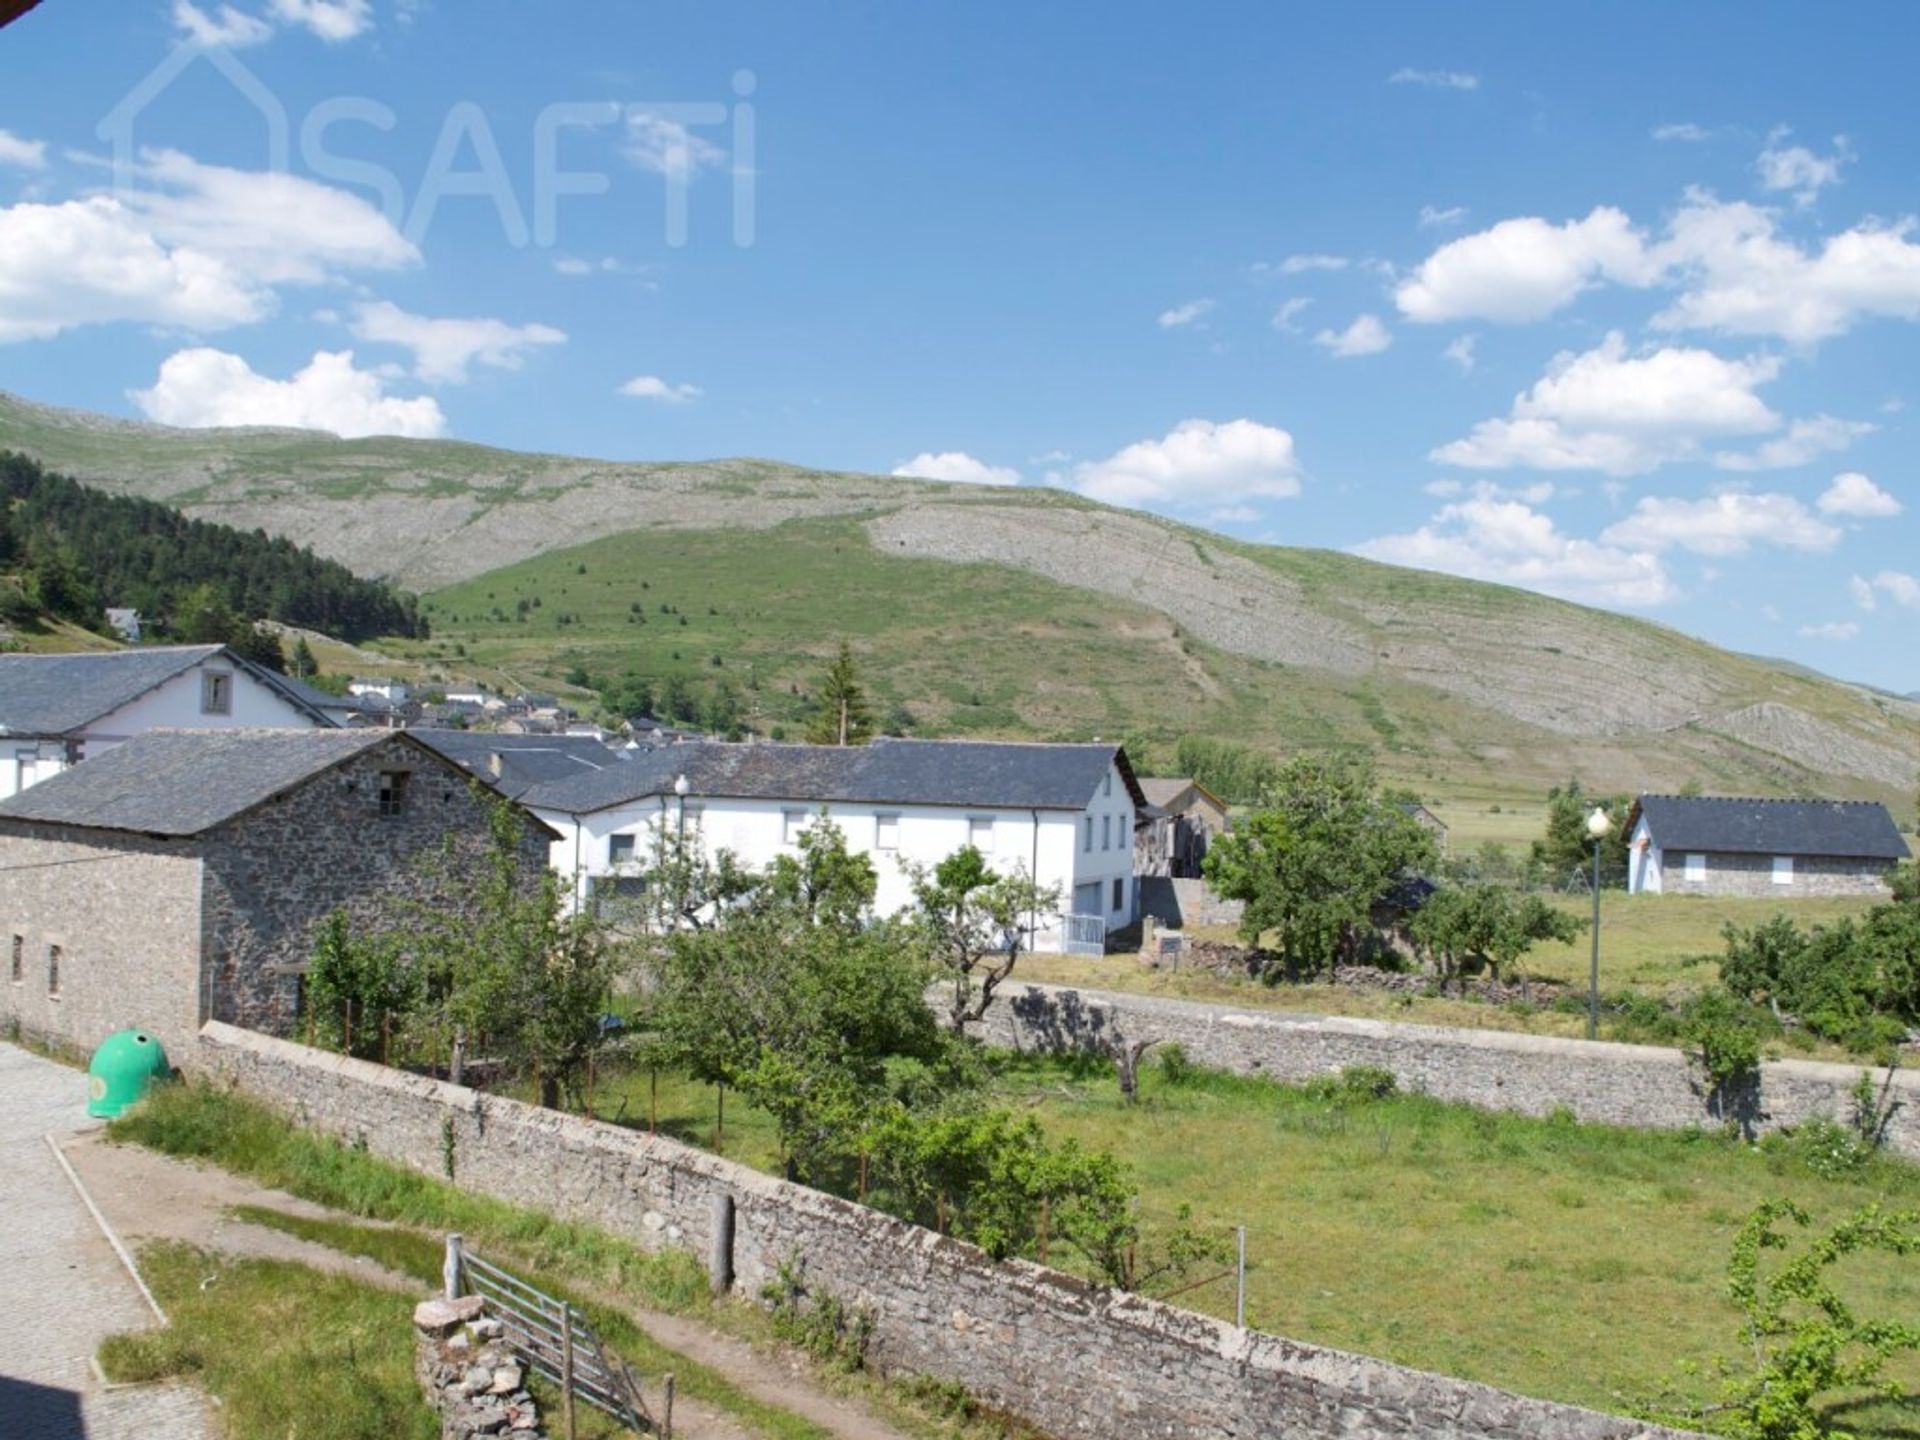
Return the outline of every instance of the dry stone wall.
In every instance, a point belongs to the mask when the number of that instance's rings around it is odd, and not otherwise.
[[[643,1245],[707,1253],[718,1200],[733,1202],[735,1286],[756,1296],[782,1263],[798,1263],[809,1287],[870,1311],[875,1321],[870,1357],[881,1367],[945,1379],[1057,1436],[1224,1437],[1284,1436],[1297,1440],[1416,1435],[1444,1440],[1655,1440],[1674,1432],[1245,1330],[1153,1300],[1119,1294],[1025,1261],[992,1262],[974,1247],[676,1143],[315,1050],[214,1022],[201,1033],[201,1062],[248,1093],[313,1127],[425,1172],[440,1173],[450,1138],[456,1181],[467,1189],[596,1225]]]
[[[1023,1051],[1104,1051],[1115,1038],[1176,1042],[1200,1066],[1294,1083],[1359,1065],[1390,1070],[1403,1088],[1478,1107],[1543,1116],[1563,1107],[1582,1121],[1640,1128],[1677,1129],[1735,1121],[1752,1132],[1789,1127],[1817,1118],[1848,1121],[1860,1067],[1793,1060],[1763,1061],[1758,1082],[1729,1096],[1712,1093],[1698,1067],[1677,1049],[1346,1018],[1293,1015],[1122,994],[1028,984],[1002,987],[980,1030],[990,1044]],[[1920,1159],[1920,1074],[1872,1071],[1877,1089],[1884,1085],[1893,1110],[1884,1134],[1890,1150]]]

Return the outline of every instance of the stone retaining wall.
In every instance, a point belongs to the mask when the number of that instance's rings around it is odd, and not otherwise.
[[[1543,1116],[1563,1107],[1582,1121],[1640,1128],[1674,1129],[1736,1121],[1755,1134],[1820,1118],[1848,1122],[1861,1067],[1794,1060],[1763,1061],[1758,1081],[1730,1095],[1712,1095],[1699,1068],[1677,1049],[1500,1032],[1269,1012],[1124,994],[1028,984],[1002,986],[981,1030],[989,1044],[1028,1051],[1103,1050],[1114,1036],[1177,1042],[1198,1065],[1294,1083],[1357,1065],[1391,1070],[1403,1088],[1478,1107]],[[1920,1074],[1895,1071],[1886,1095],[1894,1106],[1884,1137],[1890,1151],[1920,1159]],[[1877,1089],[1888,1081],[1885,1070],[1871,1071]]]
[[[311,1049],[214,1022],[201,1031],[201,1061],[247,1093],[308,1125],[430,1174],[441,1173],[450,1136],[456,1179],[463,1188],[591,1224],[649,1247],[675,1246],[706,1255],[716,1210],[734,1203],[733,1273],[738,1290],[756,1296],[784,1261],[800,1263],[810,1287],[871,1311],[875,1322],[870,1356],[878,1366],[945,1379],[1057,1436],[1286,1437],[1295,1440],[1417,1435],[1445,1440],[1653,1440],[1673,1432],[1242,1329],[1153,1300],[1116,1293],[1025,1261],[992,1262],[974,1247],[679,1144]]]

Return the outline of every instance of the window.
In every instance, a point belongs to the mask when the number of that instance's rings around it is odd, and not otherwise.
[[[1101,829],[1101,850],[1108,850],[1112,849],[1112,815],[1103,815]]]
[[[783,810],[783,842],[788,845],[797,845],[808,821],[808,811],[801,809]]]
[[[384,817],[397,817],[404,812],[410,771],[383,771],[380,775],[378,795],[378,813]]]
[[[1111,797],[1112,791],[1112,773],[1110,770],[1105,777],[1103,783],[1103,797]]]
[[[992,816],[969,816],[969,844],[984,855],[992,853],[994,840],[994,820]]]
[[[10,978],[13,983],[22,983],[24,978],[24,952],[25,940],[23,935],[15,934],[11,938],[11,955]]]
[[[201,710],[203,714],[216,715],[226,715],[231,713],[232,703],[232,676],[230,672],[216,671],[205,671],[202,676]]]
[[[883,813],[875,815],[876,831],[875,849],[882,851],[896,851],[899,847],[899,836],[900,818],[898,814]]]
[[[635,858],[636,837],[631,834],[616,834],[609,837],[608,848],[608,859],[611,866],[618,866],[632,863]]]
[[[48,994],[50,998],[58,998],[60,991],[60,968],[62,957],[62,947],[56,944],[50,944],[47,948],[47,960]]]
[[[1118,913],[1124,910],[1126,895],[1126,883],[1124,878],[1115,878],[1112,882],[1112,911]]]
[[[1084,817],[1083,853],[1091,853],[1093,848],[1093,833],[1094,821],[1091,815]]]
[[[1791,885],[1794,880],[1794,858],[1789,856],[1782,856],[1773,858],[1772,869],[1772,880],[1775,885]]]
[[[1685,856],[1684,877],[1688,883],[1703,883],[1706,878],[1706,855],[1699,853],[1690,853]]]

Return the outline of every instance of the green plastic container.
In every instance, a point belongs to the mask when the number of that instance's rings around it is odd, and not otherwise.
[[[96,1049],[89,1066],[89,1117],[115,1119],[144,1096],[152,1084],[167,1079],[172,1072],[162,1045],[153,1035],[139,1030],[125,1030],[112,1034]]]

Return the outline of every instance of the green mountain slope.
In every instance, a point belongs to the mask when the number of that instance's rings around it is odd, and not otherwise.
[[[554,681],[571,669],[733,683],[765,728],[797,712],[796,694],[842,635],[854,641],[878,690],[939,730],[1048,735],[1212,733],[1274,746],[1366,744],[1392,769],[1434,789],[1509,792],[1578,771],[1595,783],[1630,790],[1699,782],[1711,789],[1814,790],[1910,799],[1920,766],[1920,705],[1720,650],[1671,629],[1510,589],[1375,564],[1343,554],[1252,545],[1050,490],[958,486],[806,469],[755,460],[638,465],[521,454],[450,442],[339,439],[303,431],[179,431],[48,409],[0,396],[0,443],[107,489],[164,500],[198,516],[287,535],[353,567],[430,593],[435,649],[533,681]]]

